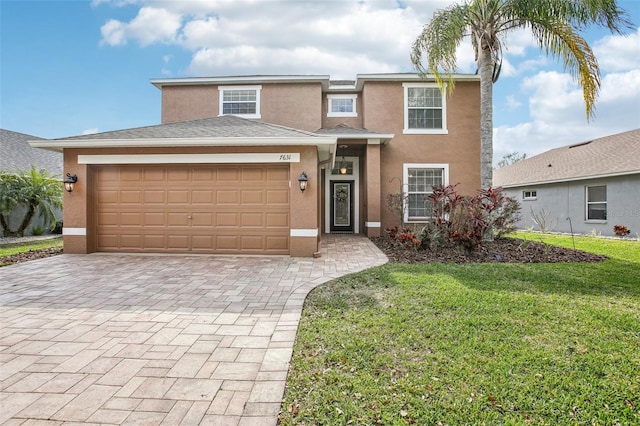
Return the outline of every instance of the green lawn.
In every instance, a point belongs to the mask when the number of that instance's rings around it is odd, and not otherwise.
[[[604,254],[611,258],[600,264],[464,264],[387,265],[342,278],[317,288],[308,296],[298,334],[281,417],[283,425],[451,424],[536,424],[555,425],[574,424],[619,425],[640,424],[640,242],[576,237],[576,248]],[[519,233],[519,237],[572,247],[571,237]]]

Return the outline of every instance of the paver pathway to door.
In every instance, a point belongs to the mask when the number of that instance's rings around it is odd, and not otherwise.
[[[276,425],[304,299],[315,286],[340,276],[385,263],[387,259],[367,238],[337,235],[324,237],[321,258],[215,256],[65,255],[0,268],[0,424],[60,424],[67,422],[113,424],[153,424]]]

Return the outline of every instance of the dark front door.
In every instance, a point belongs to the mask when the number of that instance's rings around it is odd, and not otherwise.
[[[331,232],[353,232],[353,181],[332,181],[330,186],[331,192],[331,219],[330,228]]]

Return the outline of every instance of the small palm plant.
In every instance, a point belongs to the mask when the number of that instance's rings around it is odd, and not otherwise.
[[[44,216],[46,224],[50,224],[52,230],[56,227],[55,208],[62,208],[62,198],[63,192],[60,178],[55,177],[45,170],[38,170],[33,165],[30,170],[13,173],[0,170],[0,225],[2,225],[4,237],[21,237],[37,213]],[[26,212],[16,229],[10,229],[9,215],[17,208],[22,206],[26,207]]]

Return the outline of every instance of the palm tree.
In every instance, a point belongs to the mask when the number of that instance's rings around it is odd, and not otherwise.
[[[492,113],[492,85],[499,77],[506,37],[512,30],[529,29],[540,49],[558,59],[562,59],[564,66],[582,87],[587,120],[592,117],[600,84],[600,72],[596,58],[589,45],[579,33],[590,24],[607,28],[612,32],[623,34],[625,30],[633,27],[624,10],[618,7],[616,0],[468,0],[461,4],[455,4],[434,13],[433,18],[424,28],[412,46],[411,60],[415,68],[422,74],[432,72],[441,88],[445,76],[449,90],[453,90],[453,74],[456,69],[456,49],[467,36],[471,39],[480,78],[481,102],[481,186],[486,189],[492,185],[493,136]]]
[[[3,228],[3,236],[22,236],[38,211],[45,216],[45,223],[51,223],[52,230],[56,226],[55,209],[62,207],[62,187],[60,178],[55,178],[45,170],[39,171],[34,166],[29,170],[16,173],[0,172],[0,224]],[[20,205],[26,207],[26,213],[15,231],[10,229],[8,217],[11,212]]]

